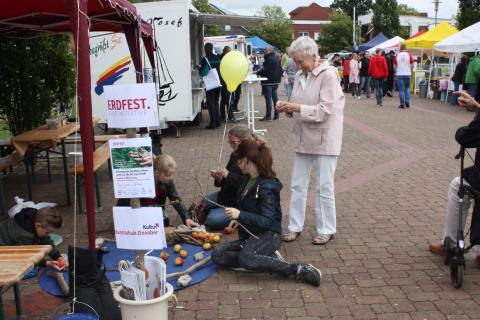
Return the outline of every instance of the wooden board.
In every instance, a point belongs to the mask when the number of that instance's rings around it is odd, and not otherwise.
[[[30,271],[36,263],[40,262],[52,249],[51,245],[33,245],[31,246],[0,246],[0,286],[7,286],[20,281],[26,273]]]
[[[109,145],[108,143],[104,143],[103,145],[96,149],[93,155],[93,171],[96,172],[103,164],[109,160],[110,156],[110,152]],[[69,168],[68,173],[71,174],[83,174],[84,170],[83,162],[72,168]]]
[[[97,143],[103,143],[107,142],[111,139],[123,138],[127,138],[125,134],[121,134],[119,135],[95,135],[94,138],[94,142]],[[81,140],[79,135],[77,139],[73,136],[69,136],[65,141],[66,144],[74,144],[76,143],[81,144]]]
[[[13,284],[22,280],[26,273],[27,273],[33,268],[34,264],[30,262],[26,261],[11,261],[13,262],[8,261],[6,262],[0,261],[0,286],[8,286]]]

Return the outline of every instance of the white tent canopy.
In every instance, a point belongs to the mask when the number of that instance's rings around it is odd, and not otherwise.
[[[479,22],[464,29],[459,32],[452,35],[439,42],[434,45],[434,50],[439,51],[452,53],[471,52],[480,51],[480,22]]]
[[[374,54],[376,49],[379,48],[383,49],[397,46],[398,45],[405,40],[397,35],[396,37],[392,38],[381,43],[369,49],[368,51],[370,54]]]

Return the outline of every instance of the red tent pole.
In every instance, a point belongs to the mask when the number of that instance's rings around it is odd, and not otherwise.
[[[77,73],[77,88],[82,147],[84,171],[84,183],[86,203],[89,246],[92,251],[95,247],[95,232],[94,189],[93,154],[94,147],[93,142],[92,106],[91,97],[90,55],[88,31],[89,27],[87,15],[87,6],[88,0],[71,0],[71,7],[70,18],[72,25],[72,30],[76,45]]]

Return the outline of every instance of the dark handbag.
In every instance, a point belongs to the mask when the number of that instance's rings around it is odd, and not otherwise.
[[[203,200],[197,201],[195,199],[189,207],[188,210],[190,217],[196,222],[200,224],[204,224],[206,220],[207,216],[207,212],[205,204]]]

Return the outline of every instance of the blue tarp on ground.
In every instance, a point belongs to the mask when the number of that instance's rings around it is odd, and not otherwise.
[[[372,39],[370,41],[359,46],[358,47],[356,51],[365,51],[384,42],[388,40],[388,38],[381,32],[378,34]]]
[[[259,37],[257,36],[253,36],[255,37],[249,37],[245,39],[251,44],[252,48],[252,52],[256,52],[263,53],[265,49],[269,44]],[[276,50],[277,50],[275,47],[273,48]]]
[[[173,245],[163,250],[170,254],[170,257],[167,262],[167,273],[179,272],[185,270],[195,263],[193,256],[197,253],[203,251],[205,257],[209,256],[212,253],[208,251],[204,251],[202,247],[184,243],[182,243],[182,247],[188,251],[189,255],[184,259],[185,261],[183,266],[174,266],[174,258],[179,255],[173,252]],[[118,249],[114,243],[104,243],[103,246],[109,250],[109,253],[103,256],[103,262],[107,270],[116,270],[118,266],[118,261],[123,260],[127,260],[132,261],[134,258],[134,251],[132,250]],[[48,271],[52,271],[54,270],[46,267],[40,276],[39,283],[42,289],[55,296],[64,296],[56,280],[48,275]],[[201,282],[214,275],[217,269],[216,265],[211,261],[190,274],[192,277],[191,285]],[[110,282],[120,280],[120,275],[118,271],[107,271],[106,276]],[[181,287],[177,286],[176,282],[178,278],[171,278],[167,281],[173,286],[175,290],[182,289]],[[159,257],[161,250],[155,250],[149,255]],[[69,281],[67,272],[64,273],[64,278],[67,284]]]

